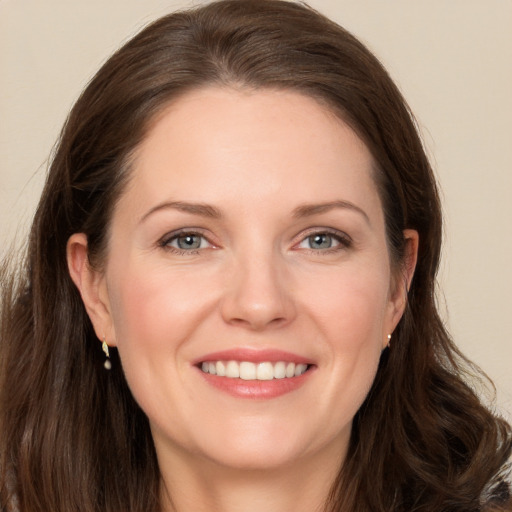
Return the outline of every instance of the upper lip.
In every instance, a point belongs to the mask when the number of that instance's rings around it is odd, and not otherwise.
[[[255,363],[268,362],[274,363],[279,361],[288,362],[292,362],[296,364],[312,364],[311,359],[286,351],[274,349],[261,349],[237,348],[209,353],[196,359],[192,364],[196,365],[206,361],[246,361]]]

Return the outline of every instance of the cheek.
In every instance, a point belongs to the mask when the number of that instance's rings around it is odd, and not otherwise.
[[[116,341],[121,357],[127,358],[133,354],[141,357],[150,358],[153,354],[157,359],[164,352],[172,353],[182,343],[186,340],[208,310],[208,293],[200,288],[201,282],[193,273],[171,273],[164,267],[153,266],[149,270],[146,265],[124,267],[123,275],[117,275],[114,271],[109,288],[109,294]]]
[[[328,368],[329,382],[324,393],[325,407],[329,408],[329,402],[337,404],[336,409],[340,416],[337,423],[345,423],[353,417],[366,397],[375,377],[385,337],[389,304],[389,273],[378,271],[370,273],[365,269],[352,268],[351,272],[341,273],[335,278],[324,282],[324,293],[310,301],[311,318],[315,319],[317,331],[321,332],[324,341],[322,359]]]
[[[162,404],[181,404],[173,411],[186,410],[186,383],[189,376],[189,354],[194,340],[203,339],[197,332],[211,332],[211,319],[218,299],[217,295],[221,289],[217,270],[211,269],[201,272],[193,271],[186,265],[181,268],[173,268],[165,261],[146,258],[132,259],[117,265],[110,274],[109,293],[117,347],[127,382],[134,397],[149,418],[157,422],[168,413],[162,411]]]
[[[389,306],[389,273],[385,268],[381,269],[377,268],[372,272],[368,272],[368,266],[358,267],[353,266],[346,271],[342,270],[328,276],[320,282],[317,278],[316,285],[317,293],[307,296],[308,307],[315,312],[312,316],[318,320],[318,324],[324,329],[327,337],[334,344],[337,349],[343,348],[356,350],[374,342],[380,347],[382,334],[385,328]]]
[[[112,272],[109,287],[110,303],[117,347],[126,379],[135,399],[150,418],[160,418],[163,403],[179,403],[183,398],[176,394],[164,384],[170,382],[181,382],[183,375],[183,365],[182,348],[193,335],[197,327],[208,314],[207,295],[198,293],[197,286],[199,282],[171,273],[164,266],[152,265],[151,269],[144,265],[133,264],[123,267],[123,273]]]

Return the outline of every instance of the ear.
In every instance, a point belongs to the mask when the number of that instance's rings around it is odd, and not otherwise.
[[[393,332],[401,318],[405,310],[407,303],[408,292],[410,288],[417,262],[419,242],[419,236],[417,230],[407,229],[403,231],[405,241],[405,248],[404,259],[401,265],[400,273],[392,287],[392,296],[390,302],[391,311],[390,318],[390,323],[385,338],[386,344],[388,341],[387,334]]]
[[[88,247],[87,236],[83,233],[75,233],[69,239],[67,243],[67,259],[68,267],[71,278],[78,289],[88,315],[92,323],[97,337],[102,342],[104,338],[110,346],[115,346],[115,337],[105,276],[103,272],[95,269],[90,265],[88,255]]]

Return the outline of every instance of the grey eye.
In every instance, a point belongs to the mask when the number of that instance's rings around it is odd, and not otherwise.
[[[183,234],[176,237],[168,244],[182,250],[191,250],[203,248],[205,244],[205,241],[203,237],[197,234]]]
[[[318,233],[307,237],[307,241],[310,249],[328,249],[332,247],[337,242],[332,235],[325,233]]]

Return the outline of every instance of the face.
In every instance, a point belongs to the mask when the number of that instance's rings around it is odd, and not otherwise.
[[[101,273],[92,278],[100,306],[88,307],[98,335],[117,347],[132,394],[149,418],[158,453],[207,460],[234,467],[256,468],[278,466],[328,453],[338,460],[347,447],[352,420],[373,383],[381,353],[403,310],[403,297],[394,284],[386,242],[383,211],[372,173],[372,156],[352,130],[313,99],[293,92],[263,91],[251,92],[209,87],[189,93],[163,111],[134,156],[132,177],[113,214],[106,263]]]

